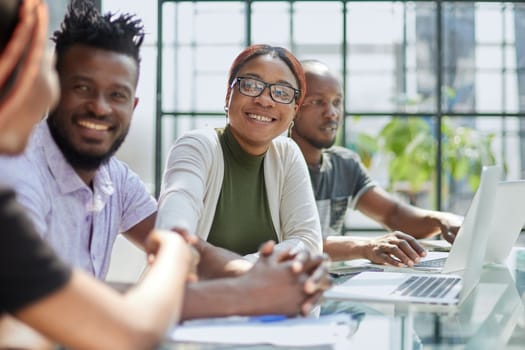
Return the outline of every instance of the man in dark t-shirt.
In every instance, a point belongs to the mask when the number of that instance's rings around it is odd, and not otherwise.
[[[426,254],[416,239],[429,237],[440,233],[452,243],[462,221],[454,214],[421,209],[401,202],[382,189],[371,179],[357,154],[349,149],[333,146],[337,132],[343,117],[343,94],[341,80],[324,64],[318,61],[311,60],[302,62],[306,74],[307,90],[304,103],[297,112],[291,136],[298,144],[308,165],[312,184],[317,203],[323,234],[324,251],[335,261],[357,258],[366,258],[376,263],[400,266],[411,266]],[[376,221],[392,232],[380,237],[371,239],[359,239],[346,236],[341,236],[345,214],[349,208],[358,210]]]
[[[309,171],[319,213],[321,220],[323,236],[341,235],[343,228],[345,215],[348,209],[354,207],[360,196],[371,188],[375,186],[375,184],[368,174],[357,154],[347,149],[337,146],[333,146],[323,150],[322,161],[318,167],[309,167]]]

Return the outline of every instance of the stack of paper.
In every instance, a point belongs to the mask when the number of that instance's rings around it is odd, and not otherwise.
[[[269,344],[279,346],[297,346],[336,345],[343,342],[347,342],[351,335],[356,331],[358,324],[350,315],[341,314],[316,317],[278,319],[270,317],[238,317],[218,318],[190,321],[175,327],[170,333],[170,338],[175,341],[184,342],[214,343],[223,344]]]

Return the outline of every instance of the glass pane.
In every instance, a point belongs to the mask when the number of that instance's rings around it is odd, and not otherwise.
[[[424,110],[431,111],[435,109],[436,84],[435,73],[435,19],[436,13],[434,4],[425,2],[411,3],[352,3],[348,3],[348,58],[347,63],[348,73],[347,108],[354,111],[379,112],[391,110],[410,111]],[[382,22],[381,26],[374,25],[378,21]]]
[[[348,40],[346,105],[348,110],[359,111],[382,111],[394,109],[394,101],[399,93],[403,93],[400,89],[396,76],[396,68],[399,63],[400,55],[398,48],[403,39],[403,5],[398,3],[347,3],[347,40]],[[379,27],[377,23],[383,23]]]
[[[504,77],[505,78],[504,85],[505,90],[504,97],[505,98],[503,111],[510,113],[515,113],[519,112],[519,103],[518,88],[517,90],[518,84],[518,78],[515,70],[509,70]]]
[[[379,142],[378,137],[380,130],[382,130],[392,117],[388,116],[378,116],[370,117],[353,115],[345,118],[345,123],[346,141],[344,146],[358,153],[362,161],[369,171],[371,175],[378,184],[384,188],[389,188],[389,181],[387,167],[384,163],[383,155],[379,151]]]
[[[244,47],[243,45],[216,45],[212,46],[208,45],[203,45],[195,48],[194,59],[194,66],[201,72],[207,72],[220,73],[224,74],[224,84],[226,87],[227,73],[234,59]]]
[[[415,49],[411,50],[415,55],[415,86],[408,93],[408,100],[420,101],[416,105],[421,110],[433,112],[436,108],[437,93],[436,90],[437,81],[436,72],[437,62],[436,58],[438,57],[437,50],[436,19],[436,6],[432,3],[415,3],[414,25],[410,27],[409,35],[415,37],[414,42]]]
[[[498,132],[498,137],[496,140],[500,154],[498,160],[504,164],[505,164],[506,174],[506,180],[516,180],[525,178],[525,150],[523,146],[523,137],[525,129],[525,122],[524,118],[511,117],[501,118],[495,117],[493,118],[499,120],[501,126]]]
[[[186,64],[189,62],[180,61],[189,56],[185,54],[190,50],[182,48],[175,49],[174,47],[168,46],[163,48],[162,62],[163,60],[162,72],[158,72],[162,75],[161,85],[162,83],[162,110],[173,110],[178,107],[183,107],[178,104],[175,92],[176,90],[176,83],[186,80],[187,81],[188,77],[181,76],[177,70],[180,64]],[[176,50],[179,54],[184,53],[180,57],[176,56]],[[185,90],[189,90],[189,86],[187,86]],[[140,80],[145,76],[141,75]]]
[[[507,69],[515,69],[516,67],[516,57],[517,59],[516,53],[516,49],[514,45],[505,48],[505,55],[504,64]]]
[[[147,121],[151,120],[151,109],[149,101],[155,101],[156,70],[157,70],[156,64],[156,55],[157,51],[155,46],[143,46],[141,52],[140,77],[137,88],[136,95],[140,99],[134,114],[136,116],[139,112],[143,112]],[[135,124],[136,117],[134,117],[134,122]]]
[[[442,175],[443,193],[443,209],[461,214],[465,213],[474,193],[478,187],[482,166],[501,163],[499,144],[501,139],[501,119],[497,118],[455,117],[444,117],[442,121],[442,151],[443,171]]]
[[[402,41],[403,35],[403,12],[404,4],[396,2],[349,2],[347,5],[347,30],[348,40],[350,44],[374,45],[385,45],[389,46],[393,43],[398,43]],[[381,23],[381,25],[376,24]]]
[[[49,17],[48,36],[50,37],[54,31],[58,29],[66,11],[67,6],[69,2],[68,0],[56,0],[47,2],[47,5],[49,9]]]
[[[163,4],[162,9],[162,24],[163,28],[162,32],[163,40],[164,45],[174,45],[180,38],[180,33],[178,32],[183,32],[182,28],[191,28],[191,16],[180,16],[181,10],[185,7],[174,3],[169,2]],[[155,27],[155,32],[157,31]]]
[[[162,168],[166,163],[166,157],[172,144],[175,139],[177,134],[176,131],[176,118],[163,118],[161,121],[161,152],[162,157],[161,164]]]
[[[225,99],[227,82],[226,78],[224,74],[200,73],[195,78],[195,89],[194,94],[196,106],[193,110],[202,111],[223,111],[225,103]]]
[[[294,52],[298,58],[302,60],[309,59],[319,60],[325,63],[333,70],[337,72],[342,76],[341,72],[342,68],[342,23],[343,19],[342,14],[342,6],[340,2],[331,1],[327,1],[322,3],[314,2],[298,2],[294,3],[293,33],[294,37]]]
[[[493,69],[491,70],[497,69],[501,70],[503,64],[503,60],[502,56],[503,54],[501,46],[478,46],[476,49],[476,65],[478,69],[482,70]]]
[[[514,5],[509,3],[505,3],[502,5],[503,17],[503,37],[504,41],[513,43],[515,40],[515,20],[514,22],[515,14]]]
[[[202,44],[235,43],[245,42],[245,22],[244,17],[245,5],[240,2],[185,2],[178,5],[176,18],[178,30],[177,39],[180,43],[188,44],[197,42]]]
[[[234,58],[241,50],[241,46],[224,46],[212,47],[208,46],[188,47],[180,46],[175,49],[169,47],[165,48],[163,54],[163,77],[162,81],[163,91],[163,110],[198,110],[219,112],[223,110],[227,81],[227,72]]]
[[[290,48],[290,4],[285,2],[280,2],[260,3],[256,2],[252,4],[252,43],[263,43]]]
[[[501,73],[492,73],[478,72],[476,79],[476,110],[480,112],[488,112],[501,111],[503,98],[502,93],[502,77]]]
[[[404,201],[426,208],[433,208],[435,201],[434,185],[435,179],[436,151],[436,143],[434,135],[434,126],[432,118],[416,117],[402,118],[385,115],[370,117],[351,116],[346,118],[347,147],[357,152],[373,178],[384,188]]]
[[[487,48],[488,52],[480,54],[476,52],[475,33],[475,7],[474,3],[446,3],[443,9],[443,18],[442,22],[443,34],[443,55],[442,96],[442,107],[445,111],[462,112],[468,112],[473,111],[475,106],[474,94],[475,72],[474,68],[476,63],[480,64],[480,59],[486,61],[490,61],[491,68],[501,67],[501,51],[498,47],[491,51],[493,47]],[[494,54],[500,59],[496,61]]]
[[[483,44],[492,43],[500,43],[503,37],[503,27],[502,5],[495,3],[476,3],[476,13],[475,20],[479,25],[476,26],[476,41]]]
[[[394,103],[392,91],[395,89],[395,82],[393,76],[380,71],[371,72],[349,72],[347,76],[346,89],[346,97],[345,104],[348,111],[361,111],[365,112],[378,111],[385,111],[394,109]]]
[[[340,1],[328,1],[314,2],[294,2],[293,27],[294,43],[298,45],[316,43],[318,46],[318,52],[335,49],[339,51],[343,40],[342,35],[343,22],[342,5]]]

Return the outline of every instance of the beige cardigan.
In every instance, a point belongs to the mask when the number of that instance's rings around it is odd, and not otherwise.
[[[206,240],[212,225],[224,175],[224,164],[223,155],[218,135],[214,129],[203,129],[190,131],[176,140],[169,153],[162,183],[156,227],[164,229],[183,229]],[[314,254],[322,252],[322,237],[318,214],[306,164],[298,146],[290,138],[278,137],[271,143],[264,160],[264,175],[272,221],[279,240],[277,250],[290,248],[294,250],[305,249]]]

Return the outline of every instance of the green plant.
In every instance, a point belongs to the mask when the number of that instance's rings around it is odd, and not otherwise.
[[[365,166],[371,157],[371,152],[382,152],[389,160],[389,184],[392,191],[394,184],[407,183],[410,192],[417,193],[435,177],[437,145],[432,127],[423,117],[393,117],[380,131],[376,139],[367,134],[359,134],[353,148],[364,158]],[[465,179],[472,191],[476,189],[480,180],[481,166],[496,163],[491,147],[495,135],[491,133],[485,135],[472,128],[461,126],[455,126],[451,118],[445,117],[442,120],[442,144],[443,174],[451,177],[457,181]],[[364,140],[364,146],[359,145],[359,140]]]

